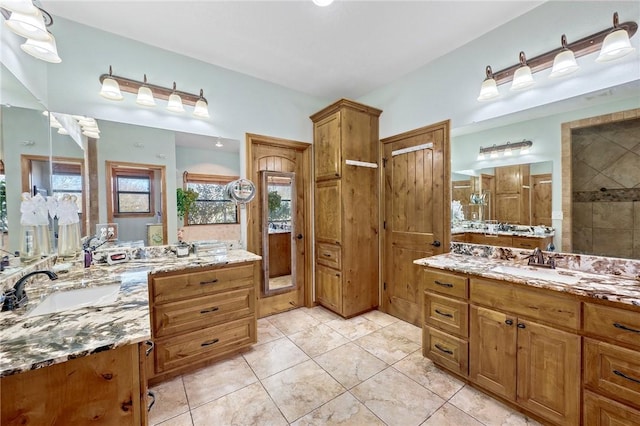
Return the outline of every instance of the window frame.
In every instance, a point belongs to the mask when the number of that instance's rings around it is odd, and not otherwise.
[[[210,174],[190,173],[186,171],[183,174],[183,189],[186,190],[189,183],[212,184],[219,184],[226,185],[230,182],[239,179],[239,176],[217,175]],[[240,217],[237,204],[235,207],[236,211],[236,221],[228,223],[214,223],[192,224],[189,223],[189,213],[187,212],[184,217],[183,222],[183,226],[209,226],[232,225],[240,224]],[[210,200],[213,201],[221,201],[219,200]],[[226,201],[233,202],[230,200],[224,200]]]
[[[153,170],[144,170],[117,166],[112,168],[111,172],[111,176],[113,192],[113,196],[112,213],[114,218],[139,217],[154,217],[155,215],[154,182],[155,174]],[[120,193],[129,194],[147,194],[149,201],[149,212],[121,212],[119,200]],[[120,191],[118,185],[118,177],[129,178],[147,178],[149,181],[149,191],[147,192]]]

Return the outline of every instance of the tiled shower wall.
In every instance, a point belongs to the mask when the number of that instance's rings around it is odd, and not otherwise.
[[[608,124],[572,130],[572,186],[573,190],[572,241],[574,252],[616,257],[640,259],[640,118]]]

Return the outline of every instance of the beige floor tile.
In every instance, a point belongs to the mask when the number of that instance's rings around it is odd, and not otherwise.
[[[313,361],[309,360],[265,379],[261,381],[265,388],[287,420],[292,422],[303,416],[336,397],[345,391],[343,387]]]
[[[349,389],[383,370],[388,366],[387,364],[353,343],[345,345],[321,355],[315,358],[315,361],[333,377],[341,383],[345,388]]]
[[[321,324],[315,327],[307,329],[289,336],[289,339],[295,343],[299,347],[311,358],[343,345],[349,342],[349,340],[331,328],[323,324]]]
[[[417,382],[446,400],[450,398],[464,386],[464,383],[436,366],[431,360],[423,356],[421,350],[418,350],[393,365],[398,370]]]
[[[149,423],[152,425],[157,424],[181,414],[189,412],[189,407],[183,383],[182,376],[174,379],[164,382],[149,389],[155,393],[156,402],[149,413]]]
[[[302,308],[304,312],[311,316],[322,323],[326,323],[326,322],[341,318],[339,315],[321,306],[317,306],[310,308]]]
[[[390,329],[391,325],[367,335],[354,342],[375,356],[389,364],[399,361],[416,350],[420,349],[420,345],[414,342]]]
[[[192,418],[190,412],[187,412],[158,424],[158,426],[193,426]]]
[[[457,408],[447,403],[446,403],[424,422],[421,426],[483,426],[483,424]]]
[[[214,364],[183,376],[184,384],[189,404],[192,409],[203,404],[211,401],[242,388],[250,384],[257,382],[257,378],[243,357],[239,355],[234,357]]]
[[[349,339],[354,340],[380,329],[382,326],[361,316],[359,316],[347,320],[343,319],[338,319],[325,323],[330,327]]]
[[[390,366],[389,368],[376,375],[352,389],[351,393],[377,416],[390,426],[418,425],[424,421],[446,402],[443,399],[421,386]]]
[[[347,391],[341,395],[293,423],[292,426],[328,425],[355,426],[360,426],[364,425],[369,426],[384,426],[384,423]]]
[[[378,310],[374,310],[366,313],[361,316],[380,325],[384,327],[394,323],[401,320],[395,317],[385,313]]]
[[[539,425],[539,423],[512,409],[492,398],[474,389],[467,385],[450,399],[449,403],[455,406],[478,420],[488,426],[521,425]]]
[[[254,346],[251,351],[244,353],[243,355],[247,362],[259,379],[262,379],[305,361],[309,359],[307,355],[286,337],[284,337],[274,341],[259,345]]]
[[[263,387],[260,383],[256,383],[192,410],[193,421],[195,426],[210,426],[214,425],[235,426],[264,425],[275,426],[288,424]]]
[[[406,338],[420,345],[422,344],[422,329],[412,324],[402,321],[398,321],[386,327],[385,326],[385,330]]]
[[[321,322],[316,319],[301,309],[296,309],[268,317],[267,317],[270,322],[277,327],[280,331],[286,335],[293,334],[311,327],[317,326]]]
[[[266,343],[275,340],[284,336],[284,334],[266,318],[262,318],[257,320],[257,328],[258,340],[257,344]]]

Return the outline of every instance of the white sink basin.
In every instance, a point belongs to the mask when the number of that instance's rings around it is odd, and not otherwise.
[[[555,269],[533,269],[505,266],[498,266],[491,269],[492,272],[498,273],[502,273],[526,278],[546,280],[559,283],[570,284],[576,284],[580,279],[579,277],[563,274],[559,271]]]
[[[34,309],[27,314],[27,317],[37,316],[77,309],[85,307],[92,307],[108,305],[114,303],[117,299],[120,288],[120,284],[110,284],[96,287],[74,290],[56,292],[49,295]]]

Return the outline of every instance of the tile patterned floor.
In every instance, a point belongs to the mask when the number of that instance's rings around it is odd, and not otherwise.
[[[370,312],[347,321],[320,307],[302,308],[258,320],[258,343],[248,352],[153,387],[157,401],[150,414],[150,424],[166,426],[341,425],[418,425],[457,426],[534,425],[538,423],[475,390],[436,367],[421,355],[421,332],[419,328],[378,311]]]

